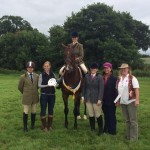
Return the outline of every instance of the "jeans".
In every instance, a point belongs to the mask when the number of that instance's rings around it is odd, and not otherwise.
[[[116,134],[116,107],[115,106],[103,105],[102,107],[104,115],[104,132],[108,132],[110,134],[114,134],[112,135]]]
[[[40,116],[46,116],[46,109],[48,105],[48,115],[52,115],[51,116],[53,115],[53,111],[55,103],[55,95],[51,95],[41,94],[40,99],[40,103],[41,109]]]

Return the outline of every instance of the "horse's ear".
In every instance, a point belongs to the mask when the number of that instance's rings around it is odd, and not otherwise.
[[[62,45],[61,43],[62,47],[66,49],[67,48],[69,47],[67,46],[62,43]]]

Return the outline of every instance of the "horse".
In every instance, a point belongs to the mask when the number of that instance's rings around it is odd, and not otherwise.
[[[72,95],[74,100],[74,111],[73,109],[74,117],[74,129],[77,129],[77,116],[79,115],[79,111],[81,95],[82,86],[83,78],[81,70],[78,66],[75,61],[75,56],[70,52],[74,49],[70,48],[72,47],[66,46],[62,44],[62,45],[64,49],[65,57],[64,62],[65,60],[64,71],[62,78],[62,82],[61,86],[62,96],[64,104],[65,123],[65,128],[68,128],[68,120],[67,116],[69,111],[68,106],[68,99],[69,95]]]

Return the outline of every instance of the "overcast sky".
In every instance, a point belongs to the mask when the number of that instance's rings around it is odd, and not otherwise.
[[[67,16],[71,16],[72,11],[75,12],[79,12],[82,7],[86,7],[89,4],[95,3],[99,2],[104,3],[110,6],[113,6],[114,10],[121,11],[130,12],[130,13],[133,17],[135,19],[139,20],[148,25],[150,25],[150,0],[73,0],[23,0],[0,0],[0,18],[4,15],[11,15],[20,16],[24,19],[31,23],[31,26],[38,29],[41,32],[48,35],[48,31],[51,26],[56,25],[62,25],[66,19]]]

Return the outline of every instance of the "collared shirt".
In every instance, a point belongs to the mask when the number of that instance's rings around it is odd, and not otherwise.
[[[103,76],[104,82],[105,87],[106,86],[108,79],[111,75],[111,74],[107,75],[105,75]]]
[[[31,80],[31,75],[32,73],[32,78],[34,81],[33,72],[31,73],[27,72],[28,75]]]
[[[96,73],[95,74],[91,74],[91,78],[93,79],[95,77]]]
[[[79,42],[73,42],[73,45],[77,44]]]
[[[127,105],[136,100],[134,99],[129,100],[129,87],[128,86],[129,82],[129,78],[128,75],[129,77],[129,73],[124,79],[121,77],[119,82],[118,85],[118,94],[121,94],[120,103],[121,104],[126,104]],[[137,88],[139,88],[139,84],[137,78],[133,76],[132,80],[132,84],[134,89]]]

